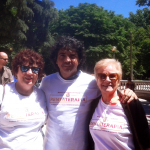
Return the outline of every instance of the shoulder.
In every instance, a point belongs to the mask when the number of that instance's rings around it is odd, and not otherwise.
[[[56,73],[49,75],[43,78],[40,86],[41,87],[45,86],[52,82],[53,80],[57,78],[57,73]]]
[[[11,89],[15,87],[15,82],[9,82],[11,83],[7,83],[5,86],[5,89]]]
[[[89,82],[93,81],[96,82],[95,77],[89,74],[82,72],[81,72],[79,76],[79,79],[84,81],[88,83]]]
[[[46,101],[45,94],[42,89],[40,89],[35,86],[34,85],[33,94],[38,101],[44,101],[42,100]]]
[[[125,105],[129,105],[129,109],[133,117],[137,117],[138,115],[139,119],[141,117],[145,117],[145,112],[143,107],[140,101],[138,100],[134,100],[132,101],[128,104]],[[127,110],[125,111],[129,111],[128,110],[126,107]]]
[[[37,96],[44,96],[44,92],[40,89],[38,87],[34,86],[34,88],[33,92],[36,93]]]
[[[97,84],[94,76],[91,75],[83,72],[81,72],[79,79],[82,83],[87,84],[91,87],[94,86],[95,87],[96,86],[97,88]]]
[[[31,97],[32,99],[36,99],[34,100],[39,103],[42,108],[46,108],[46,98],[44,92],[40,89],[34,86],[33,93]]]
[[[5,66],[3,67],[4,69],[4,73],[7,74],[11,75],[12,76],[11,70],[7,67]]]
[[[8,68],[10,67],[4,66],[3,67],[5,71],[12,71]]]
[[[140,99],[136,100],[135,99],[133,100],[129,103],[128,104],[126,103],[122,104],[124,103],[121,103],[124,108],[127,109],[127,106],[129,106],[130,110],[133,111],[139,110],[140,109],[138,108],[143,109],[141,102],[138,100]]]
[[[139,100],[138,98],[138,100],[134,100],[129,103],[130,108],[131,107],[135,107],[133,108],[138,107],[142,106],[141,102]]]
[[[47,81],[52,79],[56,77],[57,75],[57,73],[52,73],[54,74],[51,74],[47,76],[42,79],[42,82],[47,82]]]
[[[91,79],[95,79],[95,76],[89,74],[81,71],[81,72],[80,76],[83,77]]]

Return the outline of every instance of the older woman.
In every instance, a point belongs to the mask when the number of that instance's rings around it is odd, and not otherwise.
[[[98,102],[92,117],[90,124],[90,132],[94,141],[95,149],[96,150],[105,150],[112,149],[116,150],[125,149],[125,150],[132,149],[150,149],[150,137],[148,125],[143,108],[138,100],[132,102],[128,104],[121,104],[120,101],[120,96],[117,90],[119,84],[122,77],[122,71],[120,62],[114,59],[103,59],[96,63],[94,70],[97,83],[98,86],[101,91],[102,95],[102,96]]]
[[[0,96],[2,97],[0,100],[1,109],[0,112],[0,149],[3,150],[9,149],[10,150],[42,150],[43,144],[43,138],[40,131],[42,126],[45,122],[47,115],[45,96],[43,92],[39,89],[34,86],[37,79],[41,77],[43,70],[44,65],[43,58],[37,53],[31,50],[27,49],[22,51],[17,54],[13,60],[12,65],[12,69],[13,73],[17,79],[17,81],[12,83],[7,84],[4,88],[1,85],[0,90]]]

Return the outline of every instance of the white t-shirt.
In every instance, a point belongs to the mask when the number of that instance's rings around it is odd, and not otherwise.
[[[0,149],[3,150],[42,150],[43,148],[43,138],[40,131],[41,130],[41,126],[45,123],[47,115],[46,104],[45,96],[42,90],[39,89],[35,87],[33,87],[33,91],[31,95],[29,96],[23,96],[18,93],[15,88],[15,82],[12,83],[10,83],[5,86],[5,95],[3,101],[3,103],[2,100],[3,87],[1,85],[0,88],[0,104],[2,103],[0,113]]]
[[[120,103],[119,101],[116,105],[106,105],[101,99],[94,113],[89,126],[91,134],[95,144],[95,150],[129,150],[134,149],[134,147],[132,135],[128,121],[126,116]]]
[[[46,77],[42,80],[41,88],[45,92],[47,101],[48,113],[48,118],[45,138],[44,139],[44,150],[86,150],[87,148],[88,120],[87,116],[90,110],[89,110],[91,102],[94,98],[97,98],[100,94],[100,92],[96,84],[94,77],[85,73],[81,72],[79,75],[79,77],[73,80],[65,80],[57,73],[51,75]]]

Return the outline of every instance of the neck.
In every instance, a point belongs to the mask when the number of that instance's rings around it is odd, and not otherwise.
[[[33,85],[32,87],[28,87],[26,88],[20,85],[18,81],[17,81],[15,85],[15,87],[18,93],[24,96],[29,96],[33,91]]]
[[[60,71],[59,73],[63,79],[67,80],[68,78],[72,77],[77,74],[77,70],[76,72],[69,75],[68,74],[64,74],[62,75]]]
[[[0,72],[4,71],[3,70],[3,66],[0,66]]]
[[[105,94],[102,93],[103,102],[108,105],[110,104],[112,98],[116,97],[118,95],[116,90],[114,93],[107,94],[103,93]]]

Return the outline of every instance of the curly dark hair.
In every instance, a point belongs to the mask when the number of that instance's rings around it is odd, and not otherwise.
[[[34,64],[36,64],[39,69],[40,69],[38,73],[38,78],[41,78],[43,74],[44,65],[44,61],[41,55],[34,51],[29,49],[24,49],[24,50],[19,52],[14,58],[11,65],[12,65],[12,72],[14,75],[15,77],[18,71],[18,65],[26,65],[24,64],[29,63],[30,67],[31,66]]]
[[[59,71],[59,69],[56,63],[59,50],[61,49],[70,50],[75,50],[77,52],[79,59],[80,64],[79,64],[77,68],[78,70],[81,69],[81,68],[85,61],[86,56],[85,53],[85,48],[83,42],[79,41],[73,37],[67,36],[60,36],[56,41],[56,42],[52,48],[51,51],[50,58],[53,64],[58,71]]]

